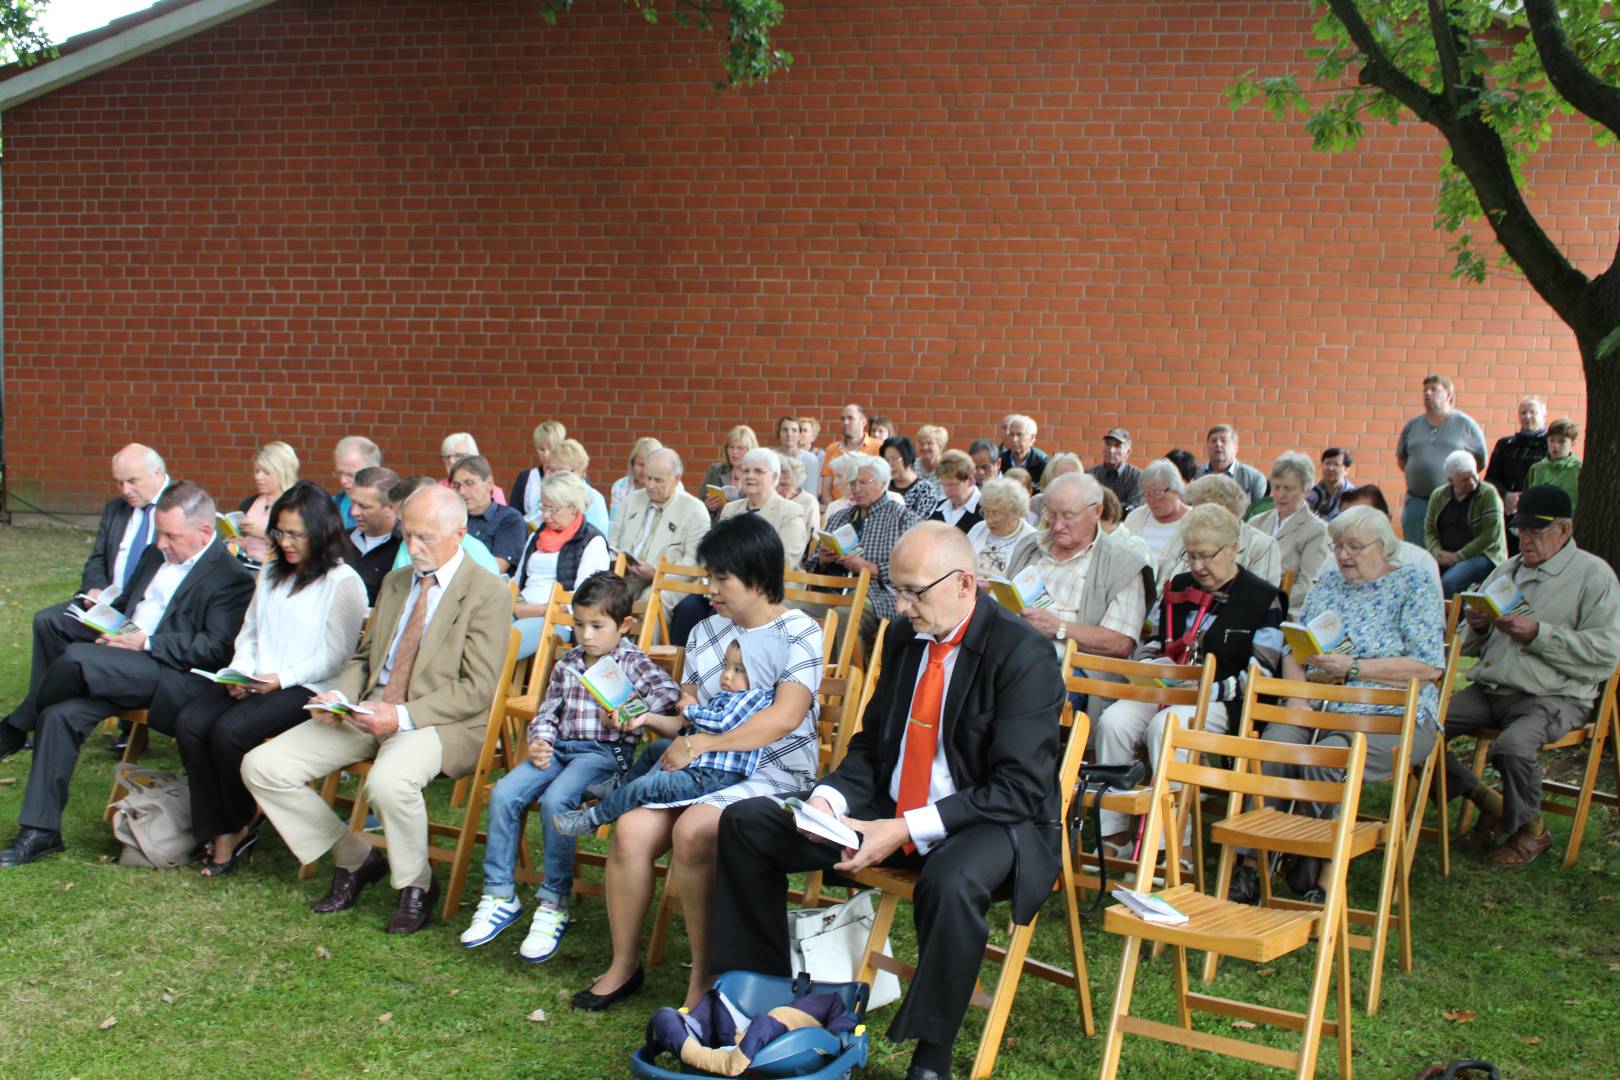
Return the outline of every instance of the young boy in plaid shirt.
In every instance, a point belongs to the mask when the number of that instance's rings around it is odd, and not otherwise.
[[[761,751],[712,751],[696,755],[684,769],[666,770],[659,767],[663,753],[674,739],[668,738],[649,744],[622,782],[615,776],[593,786],[589,793],[601,796],[593,808],[561,811],[550,818],[553,831],[572,838],[589,833],[641,805],[691,801],[745,780],[758,764]],[[774,687],[780,674],[763,646],[751,640],[746,654],[738,638],[728,645],[719,691],[706,705],[691,704],[685,708],[685,726],[678,717],[643,714],[628,722],[626,726],[646,726],[666,736],[689,739],[690,733],[725,734],[774,702]]]
[[[557,834],[549,825],[554,814],[578,807],[589,786],[621,771],[628,764],[640,732],[607,714],[581,680],[582,673],[602,658],[611,655],[651,712],[673,709],[680,696],[676,683],[624,636],[629,627],[634,594],[623,578],[605,571],[590,575],[573,594],[574,637],[578,645],[555,662],[546,693],[528,730],[529,759],[513,768],[496,785],[491,795],[482,896],[467,930],[459,938],[464,948],[480,947],[518,920],[524,908],[516,896],[515,871],[521,819],[538,797],[544,834],[543,881],[535,894],[539,904],[518,954],[536,964],[554,956],[567,927],[575,851],[574,836]]]

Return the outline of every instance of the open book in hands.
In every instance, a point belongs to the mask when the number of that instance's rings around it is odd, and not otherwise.
[[[647,704],[635,693],[635,688],[623,670],[611,656],[604,656],[582,673],[581,683],[609,714],[611,723],[617,726],[648,712]]]
[[[1510,615],[1530,614],[1532,609],[1510,574],[1503,574],[1475,591],[1463,591],[1458,594],[1468,607],[1492,619]]]
[[[89,609],[81,609],[75,604],[69,604],[64,611],[68,616],[105,636],[111,637],[140,628],[125,615],[111,606],[111,600],[95,602]],[[114,589],[113,596],[118,595]]]
[[[1312,656],[1329,653],[1350,654],[1354,648],[1354,643],[1339,612],[1330,610],[1323,612],[1307,623],[1285,622],[1280,625],[1286,641],[1297,662],[1302,664]]]
[[[215,673],[192,667],[189,672],[221,685],[234,686],[249,686],[261,681],[257,679],[250,673],[240,671],[226,666]]]
[[[355,714],[364,715],[373,715],[373,710],[357,704],[350,703],[340,691],[332,691],[337,700],[326,702],[311,702],[305,705],[304,709],[314,712],[325,712],[344,717]]]
[[[861,554],[861,545],[853,525],[847,523],[832,531],[818,530],[816,535],[818,543],[838,558]]]
[[[806,833],[829,841],[851,851],[860,847],[861,835],[836,818],[830,816],[796,797],[790,797],[782,800],[782,805],[793,814],[796,828]]]

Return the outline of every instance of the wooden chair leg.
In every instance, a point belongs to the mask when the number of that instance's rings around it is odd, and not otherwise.
[[[1605,742],[1608,731],[1606,726],[1601,727],[1595,726],[1590,738],[1586,765],[1563,861],[1565,866],[1573,866],[1577,858],[1592,805]],[[1617,757],[1617,772],[1620,772],[1620,757]]]
[[[1319,947],[1313,970],[1313,980],[1296,1070],[1296,1080],[1309,1080],[1314,1077],[1332,972],[1338,955],[1345,947],[1347,929],[1345,911],[1346,901],[1342,894],[1335,903],[1330,895],[1329,907],[1335,909],[1331,914],[1325,911],[1320,921]],[[1347,878],[1341,876],[1332,886],[1342,892],[1346,891]],[[1343,1016],[1348,1016],[1354,1009],[1346,1008]]]
[[[1350,955],[1349,928],[1347,919],[1341,919],[1337,950],[1337,1042],[1341,1080],[1351,1080],[1353,1066],[1351,1033],[1353,1013]]]
[[[1066,922],[1069,937],[1077,1000],[1085,1034],[1089,1037],[1095,1034],[1094,1018],[1089,990],[1089,982],[1085,959],[1080,908],[1080,893],[1070,854],[1069,846],[1066,841],[1063,846],[1062,876]]]
[[[144,720],[132,721],[126,748],[120,759],[120,764],[133,764],[138,762],[148,745],[148,727]],[[116,779],[116,772],[104,813],[104,820],[111,821],[114,815],[113,804],[128,794],[128,789]]]
[[[1142,939],[1135,937],[1127,937],[1122,953],[1116,989],[1105,1036],[1099,1080],[1113,1080],[1117,1077],[1119,1060],[1123,1039],[1123,1032],[1120,1025],[1122,1019],[1129,1017],[1131,1001],[1141,951]]]
[[[1483,781],[1483,772],[1487,759],[1491,740],[1477,736],[1471,771]],[[1459,834],[1466,834],[1470,828],[1476,809],[1471,800],[1466,798],[1468,793],[1464,792],[1465,800],[1463,808],[1459,816]]]
[[[1187,949],[1179,946],[1175,948],[1174,965],[1175,963],[1174,978],[1177,1001],[1178,1021],[1185,1030],[1192,1030],[1192,1017],[1189,1002],[1189,983],[1187,969]]]
[[[670,926],[678,899],[673,862],[664,878],[664,885],[657,908],[648,950],[648,963],[654,967],[662,963],[666,949]]]
[[[449,920],[458,913],[469,874],[473,850],[477,840],[484,802],[483,793],[487,790],[483,775],[476,775],[469,786],[466,812],[458,837],[444,899],[443,919]]]
[[[879,902],[875,913],[873,926],[869,935],[860,973],[857,977],[857,981],[866,982],[869,986],[873,983],[877,970],[872,961],[873,954],[881,955],[884,942],[889,939],[892,924],[900,898],[897,894],[884,892],[880,894]]]
[[[992,1075],[1002,1039],[1023,971],[1036,920],[1032,919],[1030,926],[1012,926],[1005,956],[970,1075],[973,1080],[985,1080]],[[882,939],[876,943],[881,949]]]
[[[469,777],[461,777],[455,782],[449,804],[451,808],[459,808],[467,803],[469,788]]]
[[[1366,1010],[1368,1015],[1376,1014],[1380,1003],[1382,975],[1386,957],[1396,874],[1403,858],[1401,838],[1405,830],[1399,827],[1388,831],[1380,877],[1379,898],[1371,933],[1369,980]]]

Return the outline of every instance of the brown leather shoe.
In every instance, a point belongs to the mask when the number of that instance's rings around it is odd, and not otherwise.
[[[1493,867],[1507,869],[1518,869],[1527,866],[1552,846],[1552,832],[1544,827],[1539,835],[1531,833],[1529,826],[1524,826],[1515,832],[1487,857],[1487,862]]]
[[[349,909],[355,905],[363,888],[382,878],[388,871],[387,859],[380,850],[373,849],[359,868],[353,871],[335,868],[330,891],[312,906],[312,911],[317,914],[328,914]]]
[[[1493,850],[1501,839],[1505,824],[1501,818],[1481,812],[1472,829],[1458,841],[1458,845],[1462,850],[1475,854],[1484,854]]]
[[[429,924],[440,894],[437,878],[432,877],[428,888],[407,887],[400,890],[396,912],[385,931],[391,934],[408,934],[417,932]]]

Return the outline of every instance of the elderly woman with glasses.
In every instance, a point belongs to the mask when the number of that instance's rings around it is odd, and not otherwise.
[[[1476,461],[1470,451],[1460,450],[1449,455],[1444,462],[1445,483],[1434,490],[1429,498],[1424,530],[1425,546],[1441,567],[1444,596],[1448,598],[1481,582],[1494,567],[1507,559],[1502,498],[1493,485],[1481,483]]]
[[[1166,459],[1159,459],[1150,463],[1142,472],[1139,488],[1145,503],[1130,512],[1124,519],[1123,528],[1146,542],[1154,564],[1158,563],[1166,548],[1175,537],[1181,520],[1189,508],[1184,499],[1186,485],[1178,466]]]
[[[1289,610],[1294,613],[1301,611],[1307,593],[1331,555],[1327,526],[1306,504],[1306,495],[1315,483],[1315,469],[1310,457],[1296,452],[1287,452],[1277,458],[1271,471],[1270,484],[1273,508],[1255,517],[1250,524],[1257,530],[1270,536],[1280,549],[1282,573],[1294,575],[1289,595]]]
[[[1388,517],[1369,506],[1346,509],[1328,526],[1335,559],[1308,593],[1301,618],[1307,623],[1330,611],[1340,616],[1351,641],[1347,652],[1318,653],[1301,661],[1291,653],[1283,658],[1282,676],[1299,681],[1311,678],[1373,688],[1403,687],[1414,677],[1422,683],[1410,762],[1401,764],[1417,768],[1430,753],[1437,737],[1438,679],[1444,671],[1443,606],[1422,567],[1394,563],[1398,545]],[[1348,745],[1350,734],[1271,722],[1263,733],[1264,740],[1297,744]],[[1367,734],[1366,783],[1389,779],[1399,734]],[[1232,900],[1252,903],[1259,897],[1259,873],[1251,863],[1235,872],[1229,895]],[[1305,900],[1321,901],[1326,884],[1308,862],[1289,875]],[[1270,764],[1267,773],[1336,783],[1343,780],[1338,770]],[[1400,711],[1394,706],[1367,706],[1351,703],[1328,703],[1329,711],[1376,712]],[[1286,704],[1304,709],[1308,703],[1295,698]],[[1300,812],[1316,812],[1316,806],[1305,805]],[[1321,812],[1337,812],[1334,805]]]
[[[519,585],[519,593],[512,612],[521,637],[520,656],[529,656],[535,653],[554,584],[560,583],[569,593],[593,573],[610,569],[610,558],[605,537],[586,517],[593,492],[577,475],[564,471],[545,476],[541,491],[542,526],[531,535],[513,576]]]
[[[1228,732],[1228,706],[1244,695],[1246,670],[1256,661],[1266,673],[1275,672],[1282,646],[1281,624],[1286,616],[1286,600],[1279,589],[1238,564],[1239,520],[1223,507],[1211,504],[1190,509],[1181,520],[1180,533],[1189,569],[1170,580],[1160,599],[1156,632],[1139,647],[1134,658],[1184,665],[1201,664],[1207,655],[1216,657],[1216,685],[1206,714],[1205,730],[1219,734]],[[1092,734],[1091,752],[1099,763],[1111,764],[1132,762],[1145,751],[1149,762],[1157,762],[1168,723],[1184,724],[1194,713],[1194,706],[1160,707],[1157,703],[1119,700],[1102,710]],[[1102,814],[1103,839],[1117,847],[1129,845],[1129,820],[1126,815],[1105,810]]]

